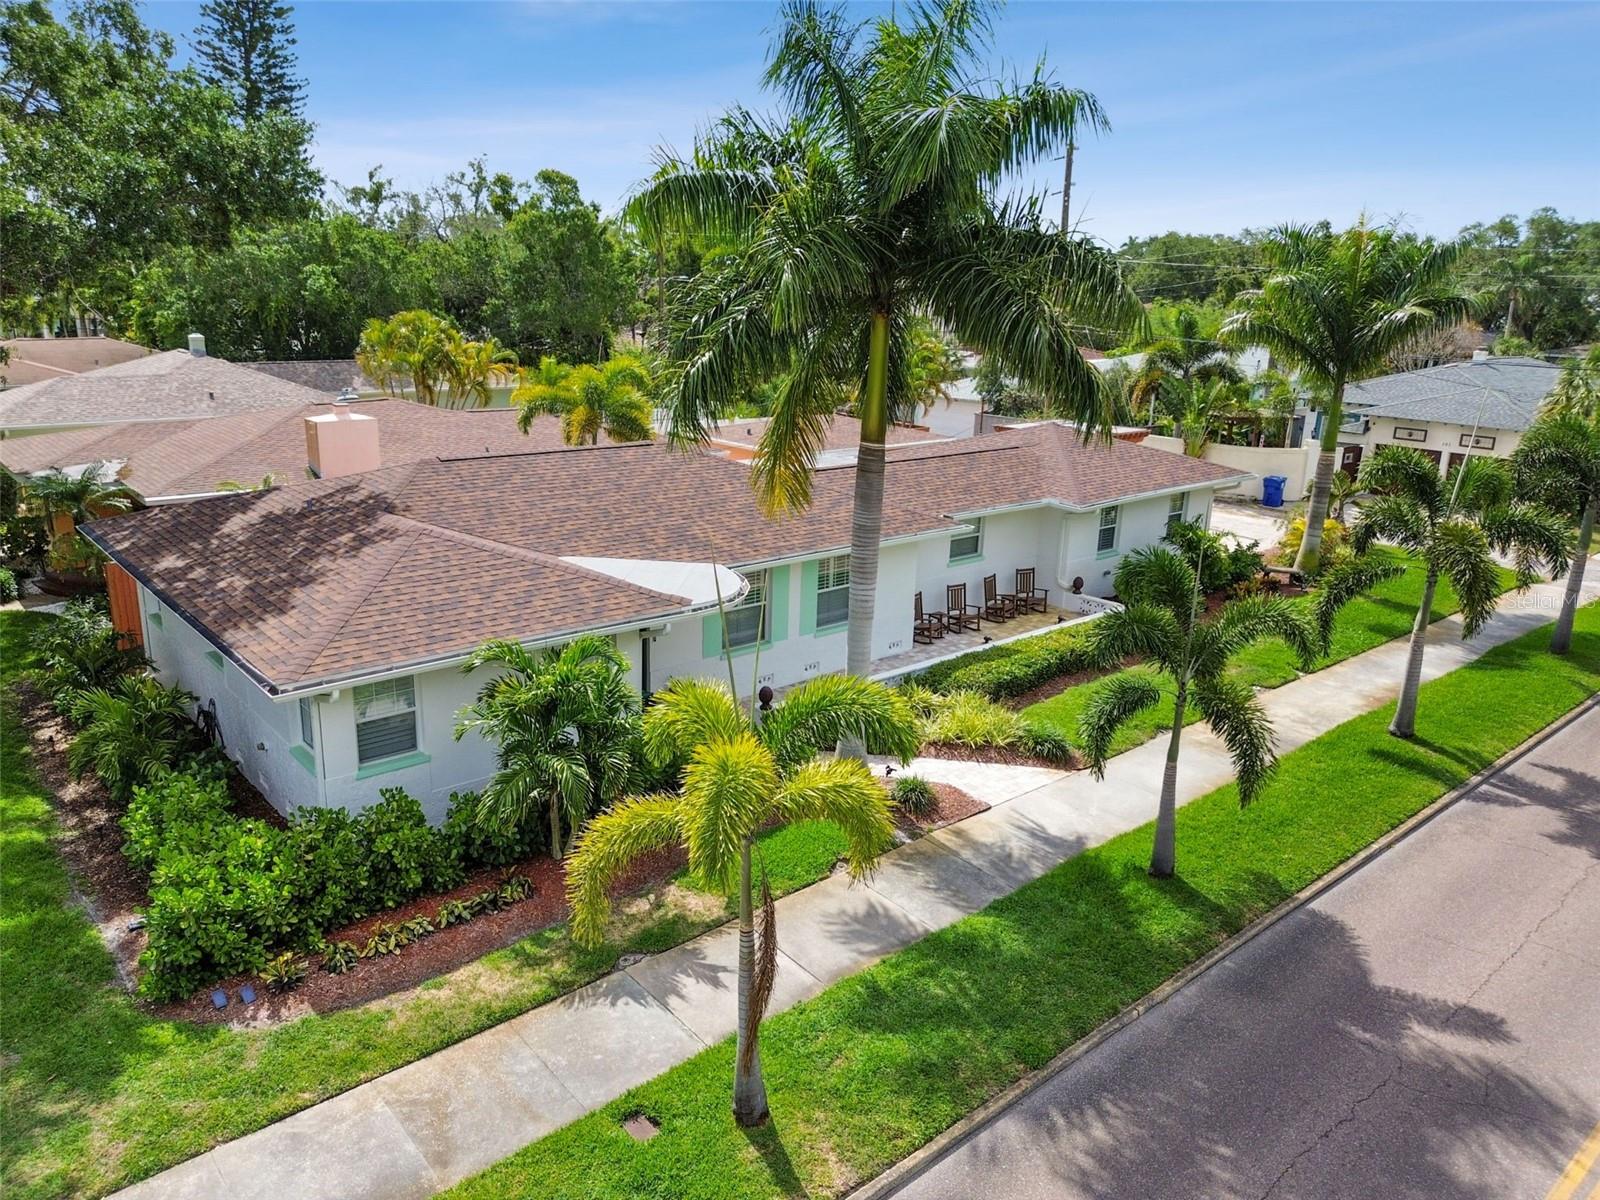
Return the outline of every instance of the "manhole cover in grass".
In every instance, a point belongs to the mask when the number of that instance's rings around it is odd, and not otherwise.
[[[636,1114],[625,1119],[622,1123],[624,1129],[635,1140],[641,1142],[648,1141],[659,1133],[659,1126],[649,1117],[643,1114]]]

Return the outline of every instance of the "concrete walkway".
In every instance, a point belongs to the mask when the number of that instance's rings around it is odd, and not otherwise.
[[[506,1156],[733,1033],[736,937],[725,926],[194,1159],[118,1194],[130,1200],[230,1197],[240,1200],[326,1197],[341,1200],[420,1200]],[[1111,760],[1103,783],[1088,774],[921,759],[910,770],[959,785],[993,805],[990,810],[896,849],[865,884],[833,876],[779,901],[780,966],[770,1012],[781,1011],[881,958],[979,909],[1082,851],[1154,818],[1165,747],[1160,737]],[[1270,692],[1281,753],[1395,697],[1406,648],[1399,640]],[[1432,626],[1424,678],[1437,677],[1554,618],[1560,604],[1561,586],[1549,583],[1506,598],[1497,617],[1470,643],[1461,643],[1455,617]],[[1178,798],[1185,803],[1232,779],[1224,748],[1202,727],[1190,727],[1184,734]],[[1600,595],[1600,579],[1584,597]]]

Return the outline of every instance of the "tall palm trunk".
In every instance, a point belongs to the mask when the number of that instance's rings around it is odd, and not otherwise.
[[[884,310],[871,317],[868,371],[859,413],[861,423],[852,514],[847,645],[847,672],[865,678],[870,668],[879,559],[887,432],[887,381],[890,315]]]
[[[1303,537],[1294,564],[1295,570],[1311,574],[1317,572],[1320,562],[1320,547],[1324,524],[1329,510],[1335,457],[1342,418],[1344,383],[1342,379],[1335,383],[1326,417]]]
[[[1175,699],[1174,717],[1165,764],[1157,818],[1154,844],[1149,870],[1150,876],[1169,879],[1175,872],[1175,819],[1177,770],[1187,702],[1187,680],[1179,682]]]
[[[1432,606],[1438,578],[1437,569],[1429,568],[1409,644],[1406,670],[1394,717],[1389,728],[1390,734],[1409,739],[1414,734],[1416,711],[1427,631],[1430,623]]]
[[[736,1123],[744,1127],[759,1126],[767,1121],[769,1113],[761,1066],[757,1034],[749,1019],[755,963],[755,941],[752,894],[751,844],[747,837],[741,848],[739,895],[739,934],[737,992],[737,1030],[733,1110]]]
[[[1576,552],[1569,571],[1561,609],[1551,639],[1552,653],[1563,654],[1569,651],[1577,606],[1582,587],[1588,555],[1592,547],[1594,526],[1600,515],[1600,496],[1595,496],[1585,507],[1578,536]]]
[[[552,796],[550,803],[551,840],[550,844],[552,857],[558,861],[563,858],[563,850],[561,837],[560,804],[559,796]]]

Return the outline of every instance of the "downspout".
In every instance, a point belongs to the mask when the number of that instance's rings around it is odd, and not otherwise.
[[[640,642],[640,689],[642,706],[648,706],[652,698],[651,659],[652,630],[642,628],[639,632]]]

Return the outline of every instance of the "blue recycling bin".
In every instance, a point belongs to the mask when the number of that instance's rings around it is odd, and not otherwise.
[[[1268,507],[1282,507],[1284,502],[1284,490],[1288,481],[1286,476],[1279,475],[1268,475],[1263,477],[1263,490],[1262,505]]]

